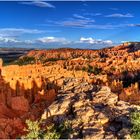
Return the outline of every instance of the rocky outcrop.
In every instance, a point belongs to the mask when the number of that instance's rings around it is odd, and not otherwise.
[[[19,111],[17,110],[22,111],[28,112],[30,107],[29,108],[29,103],[27,99],[23,96],[19,96],[15,97],[12,97],[11,102],[11,108],[14,110],[16,110]]]
[[[48,120],[52,119],[52,121],[56,123],[60,123],[64,121],[65,120],[70,120],[72,124],[72,132],[69,136],[69,138],[73,138],[73,139],[77,138],[94,139],[128,139],[130,138],[131,128],[130,117],[129,119],[130,112],[134,111],[135,108],[140,109],[140,107],[135,105],[131,105],[127,102],[121,101],[118,100],[118,95],[114,93],[111,92],[110,88],[106,87],[107,86],[100,87],[93,85],[87,84],[84,82],[79,83],[76,79],[68,79],[64,89],[61,89],[55,102],[52,103],[42,116],[43,119]],[[82,85],[86,85],[85,87]]]

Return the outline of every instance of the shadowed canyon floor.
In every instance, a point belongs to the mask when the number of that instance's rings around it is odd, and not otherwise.
[[[50,123],[60,124],[66,120],[71,121],[72,127],[72,131],[67,138],[83,138],[87,139],[91,138],[96,139],[118,139],[122,138],[126,139],[130,139],[131,131],[130,113],[140,109],[139,103],[140,99],[140,75],[139,61],[140,53],[140,43],[128,43],[111,48],[93,51],[94,50],[79,50],[69,49],[47,50],[32,51],[16,60],[16,63],[21,65],[13,65],[3,66],[1,61],[0,90],[0,138],[17,138],[24,134],[24,128],[26,127],[25,120],[29,119],[34,120],[39,120],[41,117],[46,123],[46,125]],[[25,66],[24,60],[28,61]]]

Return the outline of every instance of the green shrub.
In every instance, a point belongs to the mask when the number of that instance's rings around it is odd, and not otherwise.
[[[136,139],[140,139],[140,112],[136,111],[132,113],[131,116],[132,130],[132,136],[131,134],[132,138]]]
[[[39,127],[40,123],[38,121],[34,121],[26,120],[27,128],[25,130],[27,133],[28,134],[22,137],[25,139],[35,139],[40,138],[41,130],[40,129],[40,125]]]
[[[42,122],[40,121],[36,121],[26,120],[27,128],[24,130],[28,133],[24,136],[22,136],[22,138],[27,139],[58,139],[62,138],[60,139],[68,138],[69,135],[71,131],[71,125],[69,121],[64,121],[63,123],[59,124],[54,124],[50,126],[48,126],[41,128],[41,126]]]
[[[59,139],[61,135],[59,132],[58,133],[54,125],[47,127],[47,131],[44,135],[43,138],[46,139]]]
[[[43,138],[46,139],[67,139],[68,138],[70,133],[71,133],[72,129],[71,128],[71,123],[68,121],[64,121],[63,123],[54,125],[47,127],[47,132],[45,133]]]
[[[65,121],[58,126],[58,129],[61,134],[61,137],[59,138],[63,139],[67,139],[69,135],[72,131],[71,125],[70,121],[66,120],[68,121]]]

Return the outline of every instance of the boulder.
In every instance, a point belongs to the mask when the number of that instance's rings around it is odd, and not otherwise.
[[[12,97],[11,102],[11,106],[13,110],[25,111],[26,113],[29,109],[29,103],[27,99],[23,96],[19,96],[17,97]]]

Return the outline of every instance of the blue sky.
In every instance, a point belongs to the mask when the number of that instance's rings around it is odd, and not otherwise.
[[[64,1],[58,2],[54,1],[50,2],[42,1],[25,1],[8,2],[0,2],[0,47],[32,47],[45,48],[68,47],[81,48],[96,49],[121,43],[125,41],[140,41],[140,12],[139,8],[140,6],[140,1],[135,2],[129,1],[122,2],[104,1],[92,1],[88,2],[86,1],[68,2]]]

